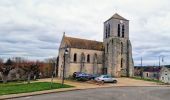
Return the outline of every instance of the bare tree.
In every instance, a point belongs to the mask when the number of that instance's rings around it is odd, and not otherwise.
[[[46,59],[46,63],[48,63],[52,70],[52,72],[51,72],[53,76],[56,76],[57,66],[58,58],[54,57],[52,58]]]
[[[1,76],[2,76],[3,83],[7,83],[8,77],[8,75],[10,71],[11,70],[15,67],[13,67],[13,61],[12,63],[11,59],[8,59],[4,65],[0,67]]]
[[[35,62],[27,61],[29,62],[25,62],[25,65],[21,68],[24,70],[27,77],[27,83],[29,84],[32,76],[33,77],[35,78],[35,76],[39,75],[39,64]]]
[[[53,57],[55,58],[50,58],[46,60],[47,62],[50,66],[52,70],[51,75],[51,89],[52,87],[54,76],[56,76],[56,73],[57,69],[56,71],[57,67],[56,69],[57,65],[57,60],[58,62],[57,58]]]
[[[2,67],[4,63],[3,64],[3,60],[4,59],[0,58],[0,67]]]

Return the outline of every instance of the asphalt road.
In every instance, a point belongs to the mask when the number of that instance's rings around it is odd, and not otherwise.
[[[25,97],[13,99],[16,100],[170,100],[170,87],[113,87],[111,88],[103,88],[93,89],[83,90],[71,91],[65,92],[55,93],[40,95]]]

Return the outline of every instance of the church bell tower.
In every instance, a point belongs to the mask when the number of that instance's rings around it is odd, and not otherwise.
[[[109,74],[115,77],[128,76],[133,76],[133,68],[134,68],[132,56],[132,48],[131,43],[129,39],[129,20],[126,19],[116,13],[110,18],[106,21],[104,23],[104,31],[103,38],[105,51],[104,49],[104,68],[107,69],[107,74]]]

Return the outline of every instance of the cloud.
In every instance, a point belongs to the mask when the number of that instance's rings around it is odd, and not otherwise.
[[[170,36],[170,23],[169,19],[170,17],[170,13],[169,0],[105,0],[61,0],[1,0],[0,3],[0,56],[6,58],[13,56],[17,56],[30,57],[30,59],[42,59],[50,57],[57,56],[58,52],[58,48],[62,37],[63,32],[65,31],[67,35],[76,37],[85,38],[101,41],[103,40],[103,22],[106,20],[116,12],[126,18],[130,20],[130,39],[132,42],[133,50],[133,54],[135,65],[140,65],[140,58],[143,57],[143,63],[146,65],[155,65],[158,59],[158,56],[162,55],[166,56],[165,58],[166,64],[170,64],[168,59],[170,58],[169,52],[170,52],[169,44]]]

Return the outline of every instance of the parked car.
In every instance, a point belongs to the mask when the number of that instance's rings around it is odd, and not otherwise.
[[[81,72],[74,72],[72,76],[74,77],[72,78],[77,78],[78,76]]]
[[[100,81],[107,82],[117,83],[117,80],[109,75],[102,75],[100,76],[95,78],[96,81]]]
[[[88,80],[92,79],[95,79],[95,76],[91,74],[89,74],[82,72],[74,72],[73,74],[73,78],[79,78],[90,79]]]

